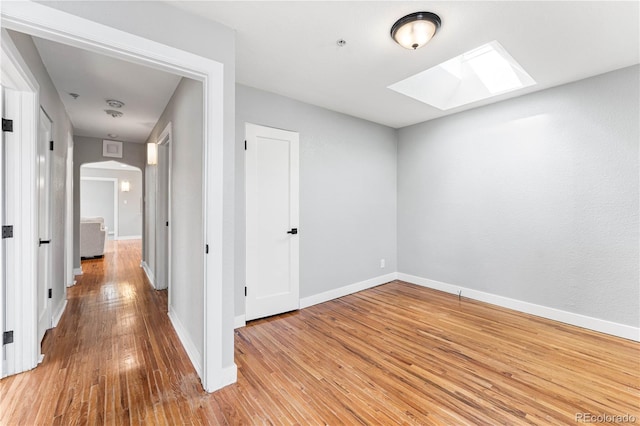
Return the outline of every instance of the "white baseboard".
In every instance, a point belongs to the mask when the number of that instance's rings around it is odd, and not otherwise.
[[[201,380],[203,379],[203,372],[201,362],[202,357],[180,320],[170,308],[168,315],[175,330],[182,344],[185,349],[190,360]]]
[[[67,304],[67,300],[65,299],[60,305],[59,309],[54,313],[52,320],[52,327],[54,327],[55,328],[58,324],[66,308]]]
[[[142,239],[142,236],[140,235],[136,235],[132,236],[119,236],[113,239],[116,240],[133,240]]]
[[[67,287],[71,287],[77,284],[77,281],[74,279],[72,282],[67,284]]]
[[[246,318],[244,314],[242,315],[235,316],[234,321],[234,329],[235,329],[246,326]]]
[[[217,377],[214,383],[207,384],[205,388],[205,392],[211,393],[219,390],[226,386],[236,383],[237,379],[237,367],[235,363],[230,366],[222,368],[221,372],[219,377]]]
[[[228,367],[227,367],[222,370],[220,386],[216,389],[220,389],[223,387],[233,384],[237,382],[237,366],[234,362],[234,364]]]
[[[79,276],[83,275],[83,272],[81,267],[77,268],[74,268],[73,271],[74,276]]]
[[[301,309],[351,294],[377,286],[397,279],[397,273],[388,273],[390,274],[383,275],[328,291],[315,295],[300,299],[300,307]]]
[[[640,341],[640,328],[630,326],[557,309],[522,301],[446,283],[402,273],[397,273],[397,279],[413,284],[457,295],[460,290],[463,297],[469,298],[541,317],[627,339],[636,341]]]
[[[154,275],[147,263],[143,260],[144,261],[141,261],[140,267],[142,268],[146,275],[148,280],[153,288],[155,289],[156,287],[155,282]]]

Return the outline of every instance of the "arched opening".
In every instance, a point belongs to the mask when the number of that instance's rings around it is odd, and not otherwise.
[[[105,229],[105,241],[132,240],[142,240],[143,200],[143,189],[142,173],[139,168],[115,161],[104,161],[83,164],[80,169],[80,215],[81,227],[80,231],[81,243],[80,258],[87,257],[82,251],[83,245],[83,236],[82,223],[86,223],[94,219],[101,219]]]

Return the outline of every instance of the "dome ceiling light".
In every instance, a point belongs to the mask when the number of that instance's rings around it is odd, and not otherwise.
[[[391,29],[391,37],[400,45],[408,49],[415,50],[429,42],[441,26],[441,20],[439,16],[430,12],[415,12],[401,18],[395,22]]]

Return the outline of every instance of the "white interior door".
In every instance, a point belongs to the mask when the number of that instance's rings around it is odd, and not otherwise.
[[[51,309],[51,301],[49,294],[51,275],[51,255],[50,250],[51,232],[50,219],[51,204],[50,193],[51,174],[50,159],[50,145],[52,130],[52,122],[41,108],[38,130],[38,178],[37,182],[38,202],[38,234],[39,238],[38,255],[37,286],[38,341],[42,340],[47,329],[51,327],[52,318]]]
[[[168,174],[169,170],[168,165],[168,145],[158,145],[158,152],[157,177],[156,212],[156,266],[155,279],[156,289],[166,289],[168,286],[168,230],[169,225],[168,212]]]
[[[246,321],[299,309],[299,236],[298,232],[299,208],[299,133],[250,124],[246,124],[246,235]]]
[[[169,289],[171,269],[170,231],[171,221],[170,216],[171,194],[171,148],[172,126],[169,122],[158,139],[157,144],[158,161],[157,165],[156,188],[156,247],[155,280],[155,289]],[[169,306],[171,306],[171,293],[169,290]]]

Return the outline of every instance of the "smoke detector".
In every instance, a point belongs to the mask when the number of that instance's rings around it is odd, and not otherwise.
[[[111,99],[106,100],[107,105],[113,108],[121,108],[125,105],[122,101]]]
[[[119,111],[113,110],[105,110],[106,114],[109,115],[114,118],[118,118],[123,116],[123,113]]]

